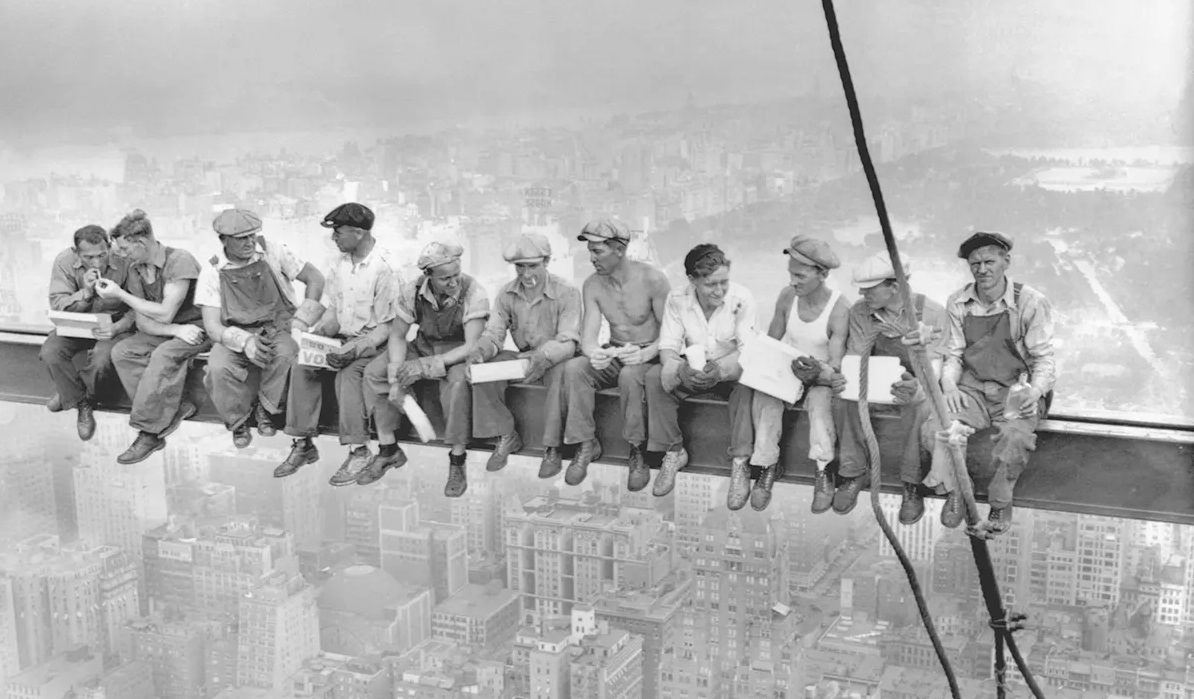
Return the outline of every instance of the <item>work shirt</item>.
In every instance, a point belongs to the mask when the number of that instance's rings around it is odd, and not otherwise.
[[[866,345],[867,338],[883,332],[879,329],[880,324],[887,323],[904,326],[903,307],[894,309],[884,308],[874,311],[869,308],[864,300],[860,299],[851,306],[848,316],[848,332],[845,353],[851,355],[861,355]],[[924,297],[923,307],[918,320],[943,332],[940,337],[925,348],[929,359],[939,358],[943,359],[946,353],[946,341],[949,322],[944,307],[928,297]],[[884,354],[876,344],[871,353],[880,357]],[[890,339],[896,339],[900,336],[883,334]],[[916,295],[912,297],[914,306]]]
[[[200,265],[191,253],[180,249],[168,247],[159,243],[154,253],[148,261],[132,265],[126,288],[129,293],[137,297],[156,303],[162,303],[166,284],[177,281],[188,281],[188,291],[170,323],[199,323],[202,314],[194,304],[195,282],[200,272]]]
[[[431,308],[438,311],[445,310],[459,304],[463,304],[462,324],[474,319],[485,319],[489,317],[489,300],[483,287],[474,280],[469,286],[467,297],[460,298],[464,285],[458,286],[454,293],[444,299],[442,308],[431,287],[429,277],[423,275],[413,280],[402,283],[396,301],[393,306],[393,316],[410,324],[417,323],[415,299],[417,295],[430,304]]]
[[[659,335],[659,349],[672,351],[682,355],[688,346],[699,344],[705,346],[707,360],[717,363],[724,379],[736,379],[741,373],[738,357],[743,341],[755,331],[756,307],[750,290],[734,282],[730,282],[723,303],[707,319],[701,307],[692,284],[670,293],[666,302]]]
[[[542,350],[547,360],[553,365],[571,357],[580,341],[581,296],[579,290],[555,274],[548,274],[541,295],[533,299],[527,297],[522,286],[517,279],[503,285],[495,300],[494,307],[482,336],[480,347],[486,360],[490,359],[502,349],[508,331],[518,351]]]
[[[284,244],[271,244],[266,239],[258,237],[258,246],[250,260],[244,263],[233,263],[226,258],[222,250],[212,258],[213,264],[204,265],[197,280],[194,303],[201,306],[220,307],[222,303],[219,271],[227,269],[232,269],[249,265],[263,258],[273,272],[286,299],[296,308],[301,304],[292,283],[307,264]]]
[[[127,306],[118,299],[104,299],[93,293],[90,298],[86,298],[84,276],[88,270],[73,248],[68,248],[57,255],[52,264],[49,292],[49,305],[51,310],[84,313],[111,313],[114,321],[127,311]],[[126,287],[129,271],[129,263],[127,258],[110,255],[107,267],[101,271],[101,276],[112,281],[122,287]]]
[[[351,338],[365,334],[379,325],[390,322],[393,318],[393,298],[398,280],[398,263],[392,253],[379,245],[375,246],[361,262],[354,263],[350,253],[342,253],[329,260],[324,292],[323,306],[332,309],[339,324],[341,336]]]
[[[1030,382],[1043,396],[1053,388],[1056,378],[1056,370],[1054,354],[1054,324],[1051,305],[1042,293],[1027,285],[1022,285],[1018,307],[1015,301],[1014,284],[1008,276],[1004,294],[988,306],[980,301],[972,283],[951,295],[946,306],[948,322],[945,341],[945,366],[957,368],[959,375],[964,368],[962,358],[966,344],[963,328],[963,319],[967,316],[992,316],[1008,312],[1011,336],[1018,354],[1029,366]]]

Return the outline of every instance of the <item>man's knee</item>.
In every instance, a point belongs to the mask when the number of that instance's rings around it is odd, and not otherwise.
[[[363,374],[363,383],[369,390],[377,392],[388,392],[387,361],[388,357],[385,355],[377,355],[365,368]],[[337,374],[337,382],[341,381],[340,374]]]
[[[645,386],[647,374],[655,365],[634,365],[632,366],[624,366],[620,369],[618,377],[618,386],[620,390],[627,390],[640,389]]]
[[[459,386],[469,387],[467,368],[466,364],[461,363],[453,365],[447,368],[447,373],[445,379],[449,385],[454,387]]]
[[[52,364],[60,362],[64,360],[69,361],[74,358],[74,349],[68,341],[64,338],[60,337],[55,334],[50,334],[43,343],[39,352],[39,359],[46,364]]]
[[[565,381],[571,384],[592,384],[593,372],[588,358],[581,356],[568,360],[564,365],[563,372]]]
[[[136,336],[133,336],[116,343],[112,348],[110,355],[112,363],[119,368],[142,363],[146,355],[142,350],[139,344],[135,342]]]

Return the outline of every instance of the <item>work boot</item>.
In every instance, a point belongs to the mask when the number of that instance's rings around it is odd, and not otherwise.
[[[602,456],[602,449],[599,440],[594,439],[581,443],[578,447],[576,452],[565,473],[565,480],[566,484],[575,486],[584,481],[587,476],[587,469],[590,463]]]
[[[917,485],[910,483],[903,483],[903,495],[899,512],[898,519],[901,524],[909,526],[917,523],[922,517],[925,510],[923,497],[921,494]]]
[[[499,471],[507,465],[508,457],[511,453],[517,452],[523,448],[523,442],[517,431],[512,433],[502,436],[488,460],[486,466],[486,470],[490,472]]]
[[[141,430],[132,445],[117,457],[117,462],[126,465],[140,462],[148,458],[151,454],[164,448],[167,441],[161,437]]]
[[[157,436],[163,439],[178,429],[178,428],[183,421],[192,417],[197,413],[197,406],[193,403],[187,400],[183,400],[170,423]]]
[[[47,401],[46,406],[48,411],[53,413],[60,412],[64,409],[62,402],[61,397],[57,392]]]
[[[386,444],[380,446],[379,453],[370,460],[368,464],[358,475],[356,481],[357,485],[368,485],[382,478],[386,471],[403,466],[407,461],[407,456],[398,444]]]
[[[832,507],[837,514],[844,515],[852,511],[856,505],[858,496],[864,485],[864,481],[862,477],[850,477],[848,478],[843,478],[838,485],[832,500]]]
[[[644,461],[641,449],[638,445],[631,444],[627,460],[628,468],[627,485],[627,489],[632,492],[636,492],[641,490],[646,487],[650,480],[650,468]]]
[[[79,438],[83,441],[88,441],[93,437],[97,426],[94,414],[94,409],[90,402],[83,400],[77,406],[77,431]]]
[[[555,477],[562,469],[562,458],[559,447],[549,446],[545,448],[545,452],[539,468],[538,477],[542,479],[547,479]]]
[[[757,511],[761,511],[767,508],[771,500],[772,494],[772,488],[776,480],[782,473],[782,468],[778,463],[765,467],[762,474],[755,484],[750,495],[750,503],[753,509]]]
[[[255,409],[255,420],[259,435],[266,437],[273,436],[278,432],[273,421],[273,417],[263,405],[258,403]]]
[[[347,458],[329,480],[330,484],[334,486],[345,486],[356,482],[361,470],[365,468],[371,460],[373,455],[370,449],[366,446],[360,446],[351,451]]]
[[[811,506],[811,512],[815,514],[819,514],[828,510],[833,503],[834,495],[835,491],[833,477],[828,473],[826,469],[818,469],[815,477],[814,488],[814,496]]]
[[[298,438],[292,440],[292,449],[287,457],[273,472],[274,478],[281,478],[291,475],[304,465],[315,463],[319,460],[319,454],[317,449],[310,438]]]
[[[750,495],[751,484],[750,477],[750,468],[747,457],[734,457],[731,463],[731,469],[730,482],[726,500],[727,508],[731,510],[739,510],[744,506]]]
[[[232,430],[232,437],[234,446],[238,449],[242,449],[247,448],[251,444],[253,437],[251,429],[247,423],[243,423]]]
[[[445,497],[459,497],[464,494],[467,489],[467,475],[465,465],[467,454],[450,454],[449,475],[444,490]]]
[[[682,447],[677,450],[670,450],[666,452],[659,470],[656,476],[653,488],[653,494],[658,497],[666,495],[673,489],[677,473],[687,465],[689,458],[687,451]]]
[[[964,518],[964,512],[959,492],[955,490],[948,493],[941,512],[940,520],[942,525],[948,528],[955,528],[959,526]]]
[[[1012,524],[1012,515],[1013,509],[1011,504],[1003,507],[991,506],[988,517],[988,530],[994,535],[1000,534],[1008,530]]]

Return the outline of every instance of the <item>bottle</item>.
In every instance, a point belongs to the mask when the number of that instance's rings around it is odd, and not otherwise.
[[[1028,382],[1028,374],[1022,371],[1017,382],[1010,388],[1005,399],[1005,406],[1003,416],[1005,420],[1011,420],[1019,418],[1024,407],[1023,403],[1030,392],[1031,388]]]

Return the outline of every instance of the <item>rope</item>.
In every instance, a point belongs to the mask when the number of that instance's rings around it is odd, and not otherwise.
[[[964,504],[972,551],[985,601],[995,632],[995,665],[998,697],[1006,696],[1004,645],[1008,648],[1033,695],[1039,699],[1044,697],[1019,651],[1006,620],[1006,614],[985,539],[987,533],[979,525],[979,514],[964,456],[960,447],[951,443],[948,449],[960,496]],[[835,60],[848,108],[855,143],[880,223],[885,245],[895,272],[909,329],[920,327],[911,299],[911,293],[890,223],[877,174],[870,156],[857,97],[848,65],[832,0],[821,0]],[[923,603],[916,575],[878,506],[880,462],[877,442],[869,418],[869,407],[866,400],[866,382],[869,362],[863,360],[860,364],[859,414],[869,451],[872,508],[881,527],[901,562],[918,603],[918,608],[950,686],[953,697],[960,697],[952,667],[936,636],[931,615]],[[909,350],[913,371],[928,395],[939,428],[945,429],[949,414],[936,376],[921,345]],[[864,359],[870,356],[874,341],[873,335],[868,340]]]
[[[952,697],[960,699],[961,695],[956,676],[937,631],[915,571],[912,564],[880,507],[880,455],[878,442],[870,423],[869,406],[867,397],[869,370],[869,361],[865,361],[871,354],[875,339],[872,335],[867,338],[866,346],[861,354],[864,360],[860,362],[858,410],[865,437],[869,464],[870,500],[872,511],[884,535],[892,547],[903,569],[913,593],[920,616],[938,659],[945,673]]]

